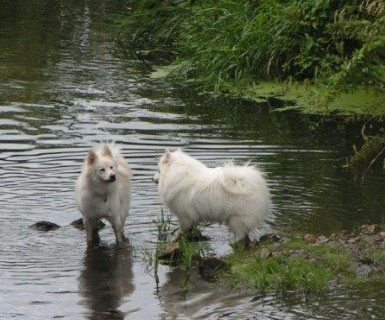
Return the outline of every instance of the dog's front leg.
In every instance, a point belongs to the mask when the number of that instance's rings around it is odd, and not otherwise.
[[[99,240],[98,229],[98,224],[99,220],[94,218],[95,219],[87,219],[83,218],[84,227],[86,232],[86,237],[87,243],[96,242]]]
[[[116,242],[119,244],[125,242],[126,240],[123,229],[123,222],[122,222],[119,214],[117,213],[115,214],[114,214],[111,220],[111,222],[114,232],[116,238]]]

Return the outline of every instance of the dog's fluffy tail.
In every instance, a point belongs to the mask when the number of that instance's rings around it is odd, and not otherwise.
[[[260,191],[264,191],[268,189],[267,188],[263,173],[253,166],[246,165],[244,166],[236,166],[231,163],[229,163],[224,166],[223,171],[223,178],[222,185],[225,190],[230,193],[235,194],[248,194]]]

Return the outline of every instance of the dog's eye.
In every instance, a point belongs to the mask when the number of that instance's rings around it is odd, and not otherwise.
[[[106,170],[103,168],[101,168],[100,171],[103,172]]]
[[[113,166],[111,166],[110,169],[113,169]]]

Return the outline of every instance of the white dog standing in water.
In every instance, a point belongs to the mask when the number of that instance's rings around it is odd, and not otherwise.
[[[110,222],[113,228],[117,243],[122,243],[125,239],[123,229],[126,218],[129,210],[131,190],[131,170],[124,158],[120,155],[119,148],[108,144],[104,144],[98,148],[94,148],[90,150],[85,160],[81,173],[76,182],[76,194],[78,207],[82,214],[86,233],[87,243],[97,239],[98,223],[101,218],[104,218]]]
[[[205,221],[223,223],[229,226],[238,240],[249,241],[248,232],[262,225],[270,213],[271,207],[271,196],[265,180],[261,172],[254,167],[249,165],[239,166],[230,163],[222,167],[210,168],[179,149],[173,152],[166,151],[159,161],[159,170],[152,179],[158,184],[158,189],[164,204],[177,216],[183,233],[188,233],[195,224],[200,221]]]

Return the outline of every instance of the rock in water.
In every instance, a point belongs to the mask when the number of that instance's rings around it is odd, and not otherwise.
[[[61,227],[60,226],[54,223],[47,221],[40,221],[30,226],[31,228],[36,230],[41,231],[47,232],[48,231],[56,230]]]

